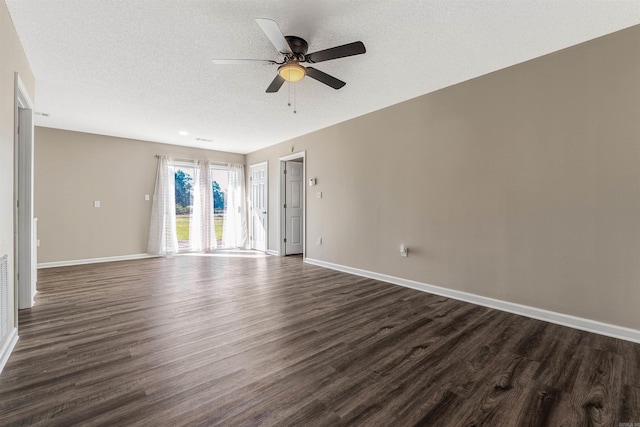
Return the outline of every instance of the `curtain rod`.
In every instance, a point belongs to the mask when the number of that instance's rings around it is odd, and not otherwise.
[[[172,160],[178,162],[193,163],[197,162],[197,160],[191,159],[186,159],[172,158]],[[225,166],[230,164],[233,162],[208,161],[212,164],[219,165],[223,165]],[[156,154],[155,157],[158,158],[162,155]]]

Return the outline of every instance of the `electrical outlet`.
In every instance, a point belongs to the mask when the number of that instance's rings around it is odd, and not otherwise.
[[[101,206],[101,202],[99,201],[94,201],[94,207],[96,208],[100,208]]]
[[[149,201],[150,200],[150,196],[149,194],[145,194],[144,199],[145,201]]]
[[[316,198],[318,199],[322,199],[322,192],[316,192]]]

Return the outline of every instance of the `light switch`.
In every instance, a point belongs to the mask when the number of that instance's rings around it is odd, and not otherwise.
[[[100,201],[94,201],[94,207],[96,208],[100,208],[101,204]]]
[[[401,244],[403,245],[400,245],[400,255],[403,257],[408,257],[408,248],[405,244]]]
[[[322,199],[322,192],[316,192],[316,198],[318,199]]]
[[[149,201],[150,199],[150,195],[146,194],[145,193],[144,199],[145,201]]]

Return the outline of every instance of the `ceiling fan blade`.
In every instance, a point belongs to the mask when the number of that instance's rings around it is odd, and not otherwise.
[[[312,67],[306,67],[306,75],[337,90],[343,87],[346,83],[330,75],[323,72]]]
[[[289,45],[281,31],[276,22],[270,19],[264,18],[257,18],[256,21],[278,52],[282,54],[289,54],[293,53]]]
[[[323,50],[306,55],[307,62],[311,63],[315,63],[339,58],[362,54],[366,52],[364,44],[360,41],[355,42],[335,47]]]
[[[277,62],[272,60],[247,59],[246,59],[213,59],[212,62],[218,65],[237,65],[258,64],[277,64]]]
[[[266,91],[266,93],[273,93],[278,92],[281,87],[284,83],[286,79],[282,78],[278,73],[276,76],[269,86]]]

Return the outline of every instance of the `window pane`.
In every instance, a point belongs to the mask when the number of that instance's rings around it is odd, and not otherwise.
[[[226,197],[228,186],[228,171],[225,169],[212,168],[213,181],[212,186],[214,205],[214,223],[217,243],[219,247],[222,245],[223,230],[226,211]]]
[[[189,234],[191,218],[191,213],[193,200],[192,196],[193,180],[192,176],[194,171],[192,167],[175,166],[175,189],[176,211],[176,229],[179,247],[179,251],[189,250]]]

